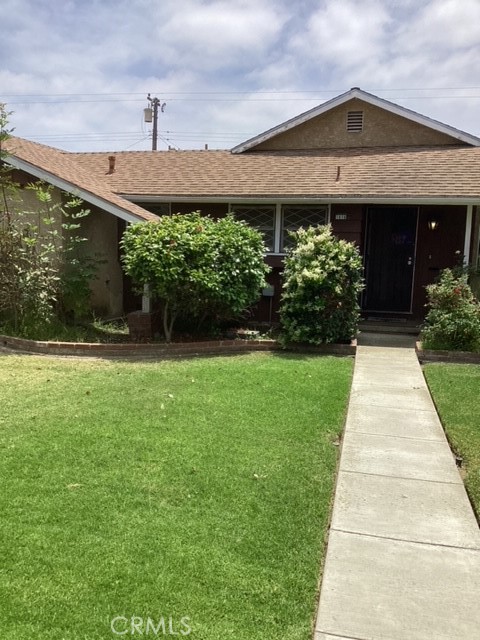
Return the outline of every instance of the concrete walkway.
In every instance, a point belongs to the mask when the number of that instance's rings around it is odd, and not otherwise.
[[[359,346],[342,451],[314,640],[480,640],[480,532],[413,349],[381,346]]]

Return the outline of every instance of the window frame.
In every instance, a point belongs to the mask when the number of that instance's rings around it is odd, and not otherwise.
[[[267,209],[271,209],[272,219],[272,227],[270,228],[265,227],[263,228],[252,224],[245,220],[245,222],[265,235],[265,231],[272,233],[272,242],[273,248],[272,252],[267,249],[266,253],[271,254],[275,253],[275,249],[277,245],[277,208],[275,203],[237,203],[229,204],[229,213],[232,213],[236,217],[237,211],[244,209],[253,210],[257,209],[266,211]],[[242,220],[239,216],[237,219]]]
[[[273,221],[274,239],[272,251],[266,251],[266,255],[274,256],[275,255],[282,256],[286,255],[286,250],[284,250],[284,239],[285,235],[284,220],[284,208],[292,207],[317,209],[325,209],[326,217],[325,225],[330,222],[331,214],[331,204],[323,202],[310,202],[306,203],[297,201],[276,203],[268,202],[260,202],[256,201],[251,203],[245,202],[229,203],[228,211],[235,216],[235,208],[247,207],[250,209],[270,207],[273,209]]]
[[[290,229],[285,226],[285,210],[290,208],[293,209],[298,208],[306,211],[311,210],[324,210],[325,214],[325,222],[315,224],[328,224],[330,217],[329,205],[317,203],[307,204],[283,204],[281,208],[281,233],[279,243],[280,252],[284,254],[286,253],[285,241],[288,240],[288,231],[295,231],[304,226],[303,224],[299,224],[295,229]],[[307,222],[306,226],[310,226]]]

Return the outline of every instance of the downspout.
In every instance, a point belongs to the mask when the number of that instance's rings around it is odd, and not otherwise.
[[[463,256],[464,266],[468,266],[470,262],[470,255],[471,241],[472,227],[473,205],[468,205],[467,208],[466,220],[465,239],[464,243]]]

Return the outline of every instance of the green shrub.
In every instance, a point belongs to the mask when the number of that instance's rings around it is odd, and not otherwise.
[[[83,208],[83,201],[66,193],[60,202],[54,200],[52,186],[37,181],[24,187],[33,193],[35,202],[32,208],[28,208],[22,195],[24,191],[12,178],[5,144],[11,135],[7,128],[9,114],[0,102],[0,323],[16,334],[35,338],[48,333],[66,316],[77,319],[87,312],[91,293],[89,285],[96,271],[96,260],[87,256],[82,250],[82,245],[87,240],[79,235],[80,219],[89,214],[88,210]]]
[[[362,261],[357,247],[351,243],[335,238],[332,234],[332,228],[328,225],[299,230],[292,234],[295,244],[288,254],[285,262],[284,281],[280,315],[284,341],[317,344],[349,341],[356,334],[359,317],[358,297],[363,287],[362,270]]]
[[[163,326],[166,340],[170,341],[175,320],[183,313],[202,319],[208,316],[220,319],[238,316],[259,298],[262,289],[265,285],[265,274],[268,269],[264,261],[264,246],[261,234],[243,222],[237,221],[231,216],[216,220],[199,212],[161,217],[160,222],[150,222],[129,226],[122,239],[124,271],[131,276],[139,291],[147,283],[152,293],[163,302]]]
[[[52,196],[52,186],[36,183],[25,187],[34,193],[36,202],[34,210],[24,209],[21,203],[12,207],[6,198],[0,198],[0,322],[12,326],[15,334],[35,337],[48,330],[49,325],[55,326],[58,321],[70,317],[75,320],[85,315],[89,309],[90,285],[96,270],[96,259],[84,254],[80,247],[86,240],[77,233],[80,228],[80,219],[89,214],[88,210],[82,208],[82,200],[69,196],[61,203],[54,203]],[[12,192],[19,187],[11,184]]]
[[[449,268],[442,271],[439,282],[426,287],[428,298],[427,306],[429,310],[422,328],[421,337],[424,347],[430,349],[476,351],[480,350],[480,306],[467,281],[467,274],[455,275]]]

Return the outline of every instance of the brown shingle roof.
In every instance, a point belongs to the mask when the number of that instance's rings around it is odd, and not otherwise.
[[[138,220],[156,220],[156,216],[120,196],[140,200],[144,197],[222,199],[257,198],[261,199],[298,198],[333,199],[466,199],[480,199],[480,147],[425,147],[349,149],[306,151],[250,152],[235,155],[228,151],[193,151],[117,152],[115,172],[108,174],[110,153],[69,153],[12,136],[8,143],[8,151],[27,166],[39,168],[45,174],[57,177],[80,191],[82,196],[91,196],[112,213],[129,215]]]
[[[11,159],[13,165],[17,159],[21,164],[20,168],[24,168],[27,172],[30,167],[34,175],[48,179],[49,176],[56,178],[72,187],[68,191],[77,192],[85,201],[100,205],[104,205],[106,209],[117,215],[131,217],[139,221],[158,219],[155,215],[148,212],[142,208],[120,197],[110,189],[108,183],[97,176],[87,167],[83,167],[73,155],[54,148],[29,141],[21,138],[12,137],[5,143],[5,148],[12,158]]]
[[[116,172],[108,176],[108,153],[77,153],[69,154],[84,171],[105,183],[114,191],[136,199],[145,196],[168,198],[283,198],[352,198],[398,198],[439,199],[454,198],[480,198],[480,148],[459,146],[459,147],[341,149],[321,151],[253,152],[234,154],[228,151],[186,151],[124,152],[116,153]]]

